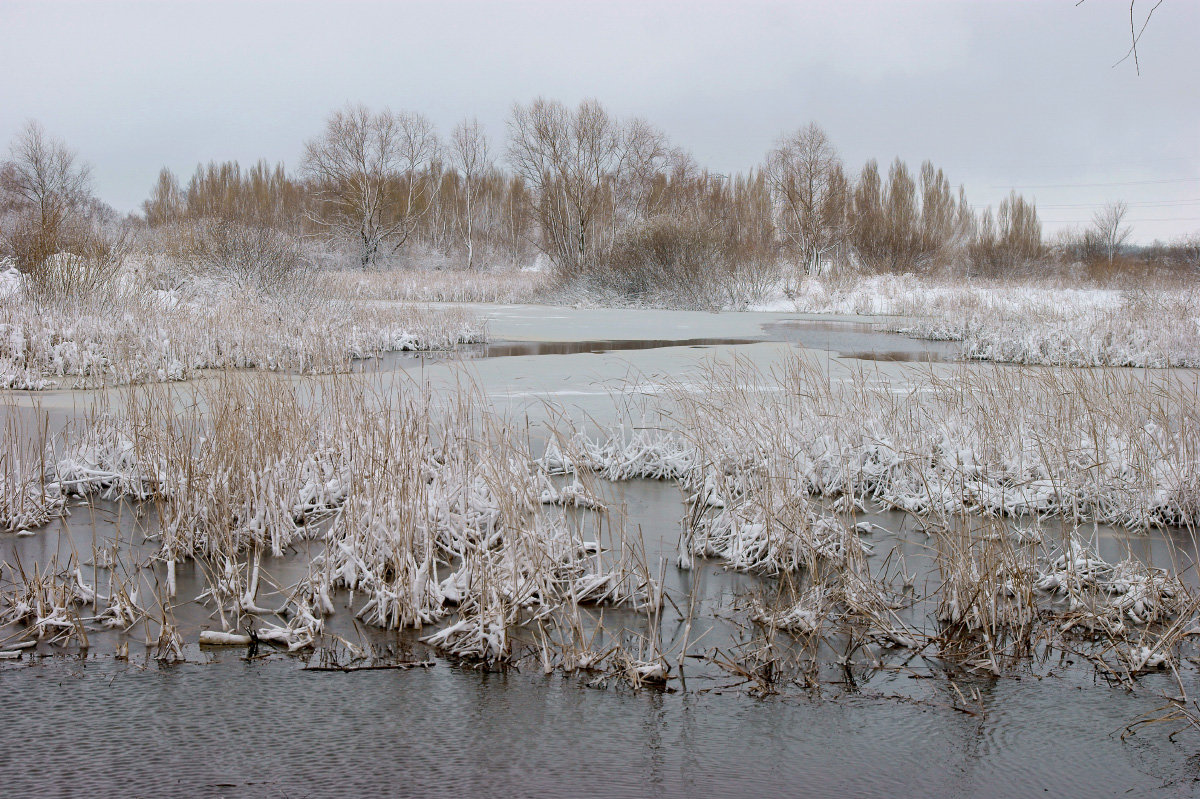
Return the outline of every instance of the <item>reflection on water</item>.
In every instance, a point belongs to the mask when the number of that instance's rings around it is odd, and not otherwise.
[[[763,325],[764,332],[773,340],[793,342],[805,348],[822,350],[835,353],[842,358],[888,362],[915,362],[924,363],[954,361],[961,358],[961,345],[956,342],[934,341],[910,338],[899,334],[886,332],[879,329],[882,323],[853,321],[796,319],[774,322]]]
[[[341,674],[304,672],[288,661],[246,662],[223,652],[218,663],[174,666],[58,658],[37,665],[0,667],[0,698],[9,732],[21,731],[0,752],[0,783],[6,796],[300,797],[445,796],[647,797],[890,796],[958,797],[1188,795],[1195,770],[1188,747],[1166,740],[1167,730],[1150,729],[1124,745],[1117,734],[1133,710],[1152,708],[1151,703],[1064,679],[980,681],[986,712],[975,716],[954,711],[955,689],[942,682],[927,703],[860,697],[839,701],[755,700],[735,694],[674,695],[591,690],[574,679],[513,671],[489,674],[442,664],[426,671]]]
[[[940,362],[947,360],[942,354],[934,352],[881,351],[862,351],[858,352],[838,352],[839,357],[853,359],[886,362],[917,362],[921,363]]]
[[[692,338],[688,339],[666,340],[641,339],[633,340],[602,340],[545,342],[535,341],[501,341],[481,345],[477,348],[465,348],[459,351],[465,357],[477,357],[488,358],[535,355],[557,355],[587,353],[601,353],[674,347],[705,347],[723,345],[741,345],[759,343],[764,339],[744,338]]]
[[[958,360],[961,356],[961,346],[956,342],[941,342],[915,339],[879,330],[879,323],[829,320],[785,320],[763,324],[761,337],[728,337],[665,339],[604,339],[561,341],[496,341],[475,345],[464,345],[451,352],[389,353],[362,363],[359,368],[389,369],[421,361],[451,358],[480,359],[544,355],[594,354],[679,347],[737,346],[767,342],[787,342],[809,349],[826,351],[847,359],[925,363]]]
[[[388,370],[428,361],[452,359],[486,359],[510,357],[550,355],[601,354],[613,352],[660,349],[671,347],[703,348],[722,345],[733,346],[760,343],[768,339],[754,338],[692,338],[688,339],[618,339],[551,341],[494,341],[481,344],[463,345],[451,351],[411,352],[394,352],[357,362],[356,368],[360,370]]]

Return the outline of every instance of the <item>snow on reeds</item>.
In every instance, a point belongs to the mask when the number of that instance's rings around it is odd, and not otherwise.
[[[923,316],[891,326],[898,331],[917,338],[961,341],[965,358],[1032,365],[1091,367],[1098,366],[1165,368],[1170,367],[1200,368],[1200,295],[1193,291],[1144,291],[1124,293],[1116,297],[1070,302],[1053,297],[1016,293],[1016,297],[995,297],[969,291],[952,303],[940,303],[925,309],[914,309]]]
[[[701,373],[644,395],[650,404],[601,437],[551,430],[544,454],[533,452],[528,430],[494,414],[471,387],[436,393],[427,386],[235,373],[185,386],[130,386],[111,409],[101,406],[43,455],[24,459],[21,473],[53,495],[104,496],[149,508],[163,595],[173,594],[175,568],[193,562],[205,585],[199,597],[223,632],[247,631],[251,639],[302,651],[337,638],[326,628],[331,615],[345,612],[369,626],[416,630],[424,642],[454,657],[494,664],[538,655],[545,670],[588,671],[638,687],[658,687],[684,676],[667,657],[696,658],[688,643],[697,598],[664,596],[664,563],[652,568],[639,536],[598,481],[649,478],[678,482],[684,503],[678,565],[687,570],[703,557],[718,560],[773,597],[754,601],[742,619],[764,637],[704,658],[767,692],[778,684],[783,639],[800,639],[808,657],[868,647],[876,664],[887,649],[924,652],[993,674],[1027,661],[1047,646],[1079,652],[1111,679],[1127,683],[1142,670],[1179,662],[1179,646],[1200,608],[1196,592],[1177,576],[1128,557],[1102,561],[1081,523],[1121,525],[1134,530],[1200,522],[1200,411],[1187,375],[1106,370],[991,369],[909,373],[892,384],[862,371],[835,377],[798,354],[768,374],[744,361],[710,362]],[[90,600],[93,621],[121,629],[153,617],[161,657],[178,658],[180,635],[162,595],[155,610],[137,580],[93,577],[91,590],[72,565],[30,578],[5,565],[5,621],[33,630],[39,619],[71,619]],[[903,563],[879,562],[863,511],[904,510],[928,533],[926,585],[918,590]],[[268,556],[306,551],[301,575],[280,586],[263,568]],[[681,616],[665,642],[661,616],[669,605]],[[262,585],[276,588],[283,607],[270,609]],[[565,413],[551,412],[553,423],[569,431]],[[30,612],[40,590],[45,613]]]
[[[1151,367],[1200,367],[1200,293],[1181,284],[1153,283],[1122,289],[1078,289],[1048,280],[1020,280],[957,282],[905,275],[864,277],[806,278],[787,288],[785,295],[758,309],[830,314],[884,315],[903,318],[888,323],[887,328],[917,338],[962,342],[965,358],[1030,365]]]
[[[0,532],[18,532],[32,530],[45,524],[61,513],[64,505],[63,493],[52,475],[48,476],[47,443],[44,429],[39,429],[31,436],[25,437],[17,421],[19,412],[13,407],[0,409],[6,417],[0,449]]]
[[[1051,618],[1055,635],[1100,630],[1127,677],[1155,659],[1136,655],[1144,650],[1162,657],[1181,639],[1182,621],[1195,617],[1198,597],[1178,579],[1132,559],[1106,564],[1073,536],[1059,542],[1041,531],[1042,519],[1058,518],[1060,530],[1076,530],[1083,521],[1133,529],[1200,524],[1200,414],[1195,385],[1182,376],[1105,370],[961,370],[948,375],[913,371],[899,384],[858,373],[838,379],[796,355],[768,376],[746,361],[710,362],[701,376],[667,386],[642,413],[661,412],[662,429],[631,434],[619,427],[598,441],[580,433],[558,437],[544,462],[561,470],[591,470],[609,478],[650,477],[678,480],[686,501],[679,564],[687,569],[696,557],[719,558],[730,568],[801,582],[789,600],[757,608],[752,616],[761,624],[807,636],[852,621],[884,644],[920,648],[937,639],[944,655],[992,673],[1032,655]],[[868,508],[905,510],[933,537],[932,558],[940,578],[926,601],[934,630],[913,630],[893,612],[888,579],[864,568],[869,546],[858,537],[870,527],[853,519]]]
[[[55,556],[46,564],[34,564],[29,570],[19,563],[13,565],[3,564],[8,574],[0,573],[0,586],[9,590],[0,590],[0,624],[24,624],[34,638],[55,643],[74,641],[86,647],[87,637],[82,618],[82,607],[96,600],[96,592],[85,583],[81,572],[72,558],[65,568],[60,569]]]
[[[327,373],[348,370],[352,361],[397,351],[453,349],[456,345],[486,340],[484,323],[464,310],[378,304],[348,299],[330,299],[317,292],[290,292],[274,296],[214,284],[203,288],[192,285],[180,291],[152,292],[125,285],[95,296],[42,304],[22,293],[0,301],[0,387],[24,389],[113,385],[186,379],[199,370],[256,368],[311,373]]]
[[[157,524],[146,531],[157,540],[166,596],[176,595],[176,567],[194,559],[208,586],[197,599],[209,605],[225,630],[238,629],[258,617],[257,638],[298,650],[315,645],[338,596],[367,624],[394,629],[448,624],[425,640],[455,656],[491,661],[512,658],[511,629],[584,603],[651,607],[661,598],[638,545],[617,529],[604,549],[577,514],[605,515],[586,480],[567,486],[575,502],[547,502],[546,490],[554,484],[510,426],[485,412],[471,389],[440,395],[406,384],[396,393],[356,381],[284,381],[269,376],[232,373],[179,390],[166,384],[128,387],[117,409],[95,411],[60,444],[47,483],[57,492],[152,504]],[[286,606],[275,611],[264,609],[259,598],[262,554],[282,555],[304,541],[319,541],[305,578],[285,590]],[[98,614],[122,623],[138,614],[131,601]],[[557,504],[597,507],[596,511],[568,511]]]
[[[814,363],[797,355],[768,376],[744,360],[710,364],[701,378],[669,387],[662,400],[672,413],[661,429],[630,434],[619,428],[598,441],[581,434],[570,439],[578,465],[614,479],[640,476],[680,478],[696,503],[712,509],[702,527],[723,529],[735,523],[753,526],[808,498],[825,497],[850,509],[865,500],[922,515],[967,512],[990,516],[1053,515],[1139,529],[1200,523],[1200,414],[1196,384],[1185,375],[1132,373],[1118,370],[961,370],[947,374],[912,372],[904,382],[888,383],[858,372],[845,379],[832,378]],[[549,450],[546,466],[563,468],[561,442]],[[761,391],[764,384],[781,386],[782,390]]]
[[[903,316],[931,315],[961,307],[964,303],[988,305],[998,308],[1017,308],[1037,303],[1055,307],[1112,307],[1120,301],[1121,292],[1115,289],[1079,288],[1063,281],[1030,279],[982,280],[942,279],[911,274],[885,275],[846,274],[837,276],[805,277],[791,284],[782,286],[782,297],[758,309],[792,311],[804,313]],[[1164,285],[1160,290],[1166,294],[1178,290]]]
[[[549,272],[529,270],[477,271],[420,269],[408,270],[370,271],[355,269],[316,273],[313,279],[324,295],[355,300],[376,300],[421,303],[531,303],[540,301],[550,282]]]

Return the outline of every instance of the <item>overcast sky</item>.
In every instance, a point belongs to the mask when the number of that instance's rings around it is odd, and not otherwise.
[[[644,115],[715,172],[753,168],[780,133],[815,120],[826,129],[852,173],[872,156],[884,164],[899,155],[914,168],[929,158],[980,207],[998,202],[1012,186],[1036,198],[1048,233],[1067,221],[1087,222],[1095,205],[1118,198],[1129,202],[1138,242],[1200,231],[1200,1],[1164,0],[1139,44],[1141,76],[1131,61],[1112,68],[1129,47],[1129,3],[1102,0],[1026,2],[558,2],[266,3],[234,2],[0,2],[0,142],[8,142],[26,119],[36,118],[93,164],[97,193],[123,212],[138,207],[164,164],[186,177],[201,161],[266,159],[296,166],[303,141],[318,132],[328,111],[349,101],[424,112],[446,133],[462,117],[477,115],[496,139],[503,139],[510,104],[543,95],[570,103],[594,96],[619,115]],[[1137,0],[1141,14],[1154,0]]]

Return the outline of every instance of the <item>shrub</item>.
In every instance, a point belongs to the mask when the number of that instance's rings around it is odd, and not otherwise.
[[[746,304],[758,298],[778,278],[774,265],[739,247],[720,225],[694,219],[660,216],[626,229],[619,235],[600,265],[575,280],[572,288],[580,288],[624,302],[684,308],[720,308]]]
[[[167,233],[164,244],[166,252],[187,277],[213,279],[240,287],[260,290],[283,287],[309,270],[310,264],[299,241],[294,237],[269,227],[246,225],[225,221],[206,220],[177,227]]]

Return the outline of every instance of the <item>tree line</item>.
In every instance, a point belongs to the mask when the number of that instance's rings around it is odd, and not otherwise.
[[[780,137],[759,166],[730,175],[712,173],[643,118],[621,119],[593,99],[573,107],[543,98],[513,106],[503,146],[490,141],[478,120],[464,120],[443,138],[424,115],[350,105],[331,114],[320,132],[306,142],[297,171],[261,161],[245,169],[236,162],[201,164],[186,182],[164,167],[135,221],[165,241],[207,252],[202,261],[222,262],[238,249],[302,259],[315,243],[330,260],[369,269],[396,263],[434,263],[471,269],[517,267],[543,256],[563,280],[637,295],[658,283],[686,284],[700,273],[749,279],[770,274],[781,264],[806,274],[846,271],[997,276],[1025,274],[1042,268],[1049,255],[1035,203],[1014,191],[996,209],[971,207],[964,190],[928,160],[914,171],[899,157],[883,168],[874,160],[850,171],[825,132],[815,122]],[[92,247],[114,215],[91,192],[88,170],[69,149],[32,122],[19,136],[0,172],[0,248],[26,272],[53,255]],[[1114,264],[1124,241],[1122,223],[1098,218],[1093,231],[1056,242],[1054,255]],[[1167,260],[1185,258],[1187,241],[1158,254]]]

